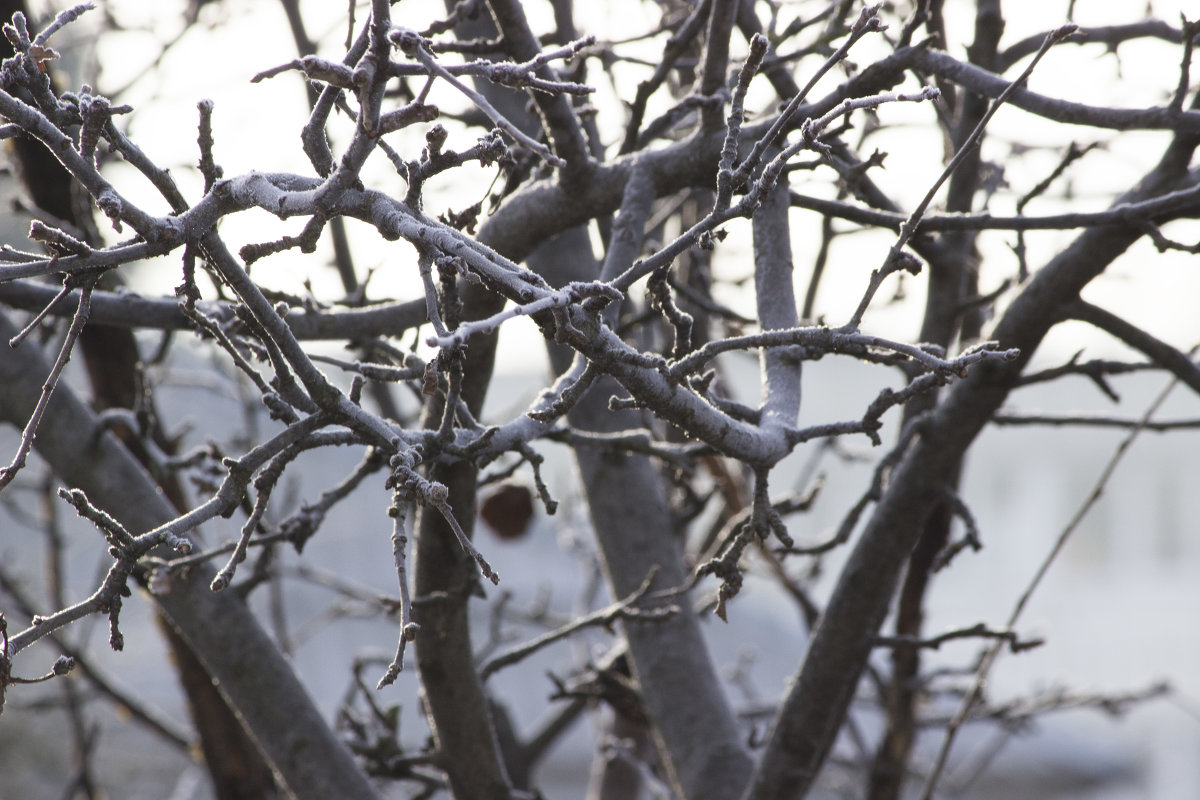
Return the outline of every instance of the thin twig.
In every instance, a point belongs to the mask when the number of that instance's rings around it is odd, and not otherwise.
[[[395,491],[388,512],[393,521],[392,539],[394,560],[397,572],[400,594],[400,631],[396,652],[384,675],[379,681],[376,688],[381,689],[393,683],[403,669],[403,662],[407,643],[415,640],[419,632],[420,626],[412,621],[411,614],[412,606],[407,575],[407,544],[408,540],[407,521],[410,515],[411,503],[401,496],[400,491]]]
[[[76,312],[57,357],[43,385],[39,399],[22,433],[18,449],[10,465],[0,470],[0,490],[10,484],[17,474],[25,465],[27,456],[32,449],[38,428],[45,413],[54,390],[69,359],[74,346],[89,318],[91,293],[99,276],[92,276],[84,279]]]
[[[985,129],[992,118],[1017,89],[1027,81],[1033,70],[1050,48],[1076,31],[1079,26],[1068,24],[1059,27],[1047,35],[1041,47],[1021,75],[1015,80],[997,97],[936,180],[932,184],[924,197],[913,210],[901,228],[900,232],[884,261],[884,266],[875,271],[874,276],[890,273],[901,258],[902,250],[917,230],[922,218],[941,186],[967,157],[968,153],[976,147]],[[878,287],[878,283],[873,283],[861,300],[859,306],[843,327],[847,330],[856,330]]]
[[[482,111],[500,128],[513,139],[538,155],[549,164],[559,167],[566,166],[566,162],[558,157],[545,145],[531,138],[502,114],[481,94],[470,88],[438,63],[429,49],[429,43],[411,31],[394,30],[389,37],[405,54],[417,59],[430,73],[443,79],[464,95]]]
[[[520,661],[536,652],[585,628],[599,626],[609,628],[619,620],[654,620],[663,619],[678,613],[679,608],[671,605],[646,609],[636,608],[635,604],[647,595],[657,574],[657,567],[651,569],[640,586],[624,598],[575,620],[570,623],[521,645],[509,649],[494,657],[484,664],[480,671],[481,679],[485,680],[497,671]]]
[[[1116,469],[1134,441],[1143,431],[1180,380],[1173,378],[1143,413],[1140,424],[1133,428],[1119,444],[1097,479],[1091,491],[1064,528],[1036,571],[1030,582],[1018,600],[1005,625],[1005,630],[1014,630],[1032,596],[1071,537],[1101,497]],[[936,761],[926,780],[922,794],[922,800],[931,800],[946,764],[957,733],[971,716],[982,696],[989,675],[1005,643],[1001,639],[986,651],[976,671],[973,684],[960,705],[958,711],[948,725]]]

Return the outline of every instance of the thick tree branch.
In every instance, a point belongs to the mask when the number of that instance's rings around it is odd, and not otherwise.
[[[1077,299],[1079,291],[1140,236],[1127,227],[1108,226],[1088,230],[1038,272],[1010,306],[992,334],[1003,346],[1020,349],[1021,356],[1011,363],[984,365],[953,389],[924,422],[919,440],[896,467],[889,484],[845,566],[789,694],[782,704],[749,795],[756,800],[780,800],[802,794],[813,782],[839,730],[870,653],[872,639],[886,615],[901,567],[918,537],[931,508],[936,505],[943,480],[1016,383],[1025,364],[1065,306]],[[1192,134],[1177,136],[1157,166],[1117,202],[1137,202],[1195,184],[1198,177],[1185,171],[1200,137]]]
[[[1200,393],[1200,367],[1185,353],[1111,312],[1079,299],[1064,308],[1064,316],[1086,322],[1108,333],[1132,348],[1141,352],[1151,360],[1170,372],[1194,391]]]
[[[231,593],[212,593],[207,587],[214,574],[208,566],[198,565],[188,578],[172,578],[170,592],[153,595],[165,615],[203,661],[285,787],[297,798],[374,798],[378,796],[322,718],[285,659],[239,598]],[[76,487],[118,519],[128,530],[138,532],[154,529],[176,516],[148,474],[110,434],[92,439],[99,426],[94,414],[62,386],[48,405],[44,428],[36,441],[37,451],[68,486]],[[0,379],[7,391],[0,393],[0,418],[18,425],[28,418],[40,389],[40,379],[50,369],[29,344],[15,350],[0,347]],[[15,328],[0,316],[0,336],[11,336]]]

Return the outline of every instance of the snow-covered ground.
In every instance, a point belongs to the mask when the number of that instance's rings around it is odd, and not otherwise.
[[[1017,627],[1022,638],[1045,637],[1047,644],[1022,656],[1003,655],[988,684],[994,703],[1054,691],[1123,693],[1168,680],[1175,692],[1116,719],[1090,709],[1048,715],[1014,738],[986,725],[969,729],[956,750],[958,768],[945,785],[952,788],[985,759],[991,766],[967,796],[1169,800],[1200,795],[1200,628],[1194,624],[1200,603],[1200,570],[1198,433],[1146,434],[1135,443],[1099,505],[1072,539]],[[963,556],[934,584],[928,632],[982,623],[1001,628],[1018,596],[1099,473],[1121,435],[1080,429],[992,429],[985,432],[967,465],[964,494],[980,525],[985,550]],[[564,449],[546,444],[551,489],[564,504],[556,518],[541,518],[531,536],[515,545],[481,533],[480,545],[501,575],[503,585],[477,604],[481,648],[500,592],[511,592],[510,609],[543,607],[560,616],[579,608],[592,573],[587,528]],[[362,616],[347,602],[331,617],[332,591],[293,578],[286,582],[285,620],[295,666],[329,715],[347,691],[351,661],[364,654],[390,655],[397,634],[392,623]],[[708,624],[721,670],[749,676],[730,691],[742,706],[759,706],[778,697],[803,655],[806,635],[790,600],[764,580],[753,580],[731,606],[730,622]],[[63,715],[47,706],[58,691],[52,686],[11,689],[0,725],[0,799],[55,797],[69,771]],[[287,552],[280,561],[285,573],[301,564],[342,576],[373,592],[396,592],[381,485],[370,483],[334,512],[300,559]],[[187,760],[96,702],[88,710],[103,730],[97,762],[113,795],[125,798],[204,797],[204,781]],[[124,617],[126,652],[110,653],[102,619],[82,623],[70,633],[89,642],[99,665],[120,684],[183,721],[183,706],[144,601],[129,602]],[[523,731],[552,709],[549,670],[563,676],[610,641],[600,633],[549,649],[535,664],[500,672],[491,682]],[[893,374],[828,359],[808,367],[805,419],[813,423],[846,416]],[[864,486],[870,466],[829,463],[824,491],[811,514],[792,518],[792,534],[800,541],[823,539]],[[550,799],[579,797],[591,757],[585,719],[541,767],[542,785]],[[175,423],[190,417],[203,432],[216,420],[240,420],[239,406],[230,391],[183,385],[162,393],[168,415]],[[303,460],[279,498],[312,499],[351,469],[360,455],[346,449]],[[0,520],[0,562],[35,582],[41,574],[40,534],[7,516]],[[68,575],[80,594],[94,579],[102,548],[99,537],[64,512],[60,518],[69,532]],[[1095,406],[1095,392],[1081,380],[1052,390],[1023,390],[1012,397],[1013,407],[1047,410]],[[491,401],[492,413],[513,413],[540,385],[537,374],[502,376]],[[417,688],[408,671],[379,699],[403,705],[407,742],[418,746],[426,734],[416,718]],[[973,659],[976,643],[944,645],[930,663],[962,667]],[[1122,380],[1117,389],[1134,401],[1158,391],[1162,377]],[[1195,415],[1196,400],[1181,391],[1162,416]],[[833,555],[814,587],[818,598],[832,586],[841,554]],[[18,662],[22,674],[44,669],[52,660],[45,650]],[[510,620],[500,628],[507,636],[528,637],[535,629]],[[208,542],[232,536],[232,525],[205,527]],[[786,467],[800,475],[811,453],[799,452]],[[753,365],[742,364],[731,371],[752,387]],[[868,735],[878,727],[865,705],[859,721]],[[938,738],[922,741],[921,758],[932,759]],[[0,597],[12,627],[25,621]],[[258,599],[266,626],[274,625],[265,598]],[[15,434],[5,430],[0,442],[10,453]],[[16,502],[31,511],[33,495],[26,491]]]

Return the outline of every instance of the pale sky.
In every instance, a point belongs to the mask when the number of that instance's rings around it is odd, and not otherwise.
[[[129,132],[157,160],[178,167],[196,163],[196,101],[213,98],[216,157],[229,176],[255,169],[310,172],[299,146],[299,130],[306,117],[301,79],[290,73],[255,85],[248,82],[253,74],[291,59],[294,54],[280,6],[273,2],[238,4],[236,25],[192,29],[163,59],[159,72],[150,70],[161,40],[179,29],[179,4],[112,3],[117,18],[142,30],[100,37],[101,90],[134,84],[123,100],[138,107]],[[1013,107],[997,114],[990,131],[1057,147],[1010,165],[1007,176],[1013,191],[992,200],[994,213],[1012,213],[1016,197],[1045,176],[1069,142],[1113,141],[1111,153],[1092,153],[1069,174],[1075,209],[1102,210],[1112,186],[1128,186],[1161,148],[1162,134],[1126,134],[1049,124]],[[1179,48],[1150,43],[1123,45],[1120,62],[1101,48],[1062,46],[1047,56],[1030,81],[1033,90],[1082,102],[1129,105],[1165,102],[1177,79]],[[1200,314],[1178,297],[1200,297],[1200,283],[1192,256],[1176,253],[1160,255],[1143,242],[1126,255],[1084,295],[1185,348],[1200,340]],[[881,110],[885,123],[913,123],[872,139],[868,145],[889,151],[885,169],[874,178],[905,207],[915,204],[941,169],[941,143],[930,139],[928,109],[906,104]],[[817,308],[833,324],[852,312],[872,268],[879,264],[893,238],[889,232],[872,232],[838,240]],[[379,268],[373,280],[376,295],[412,296],[416,279],[412,250],[402,243],[384,244],[363,228],[358,266]],[[282,288],[297,292],[305,277],[334,297],[341,291],[333,273],[314,259],[285,253],[258,263],[255,273]],[[1063,23],[1067,2],[1023,0],[1005,3],[1007,44]],[[864,327],[872,332],[910,340],[917,334],[923,280],[906,280],[907,302],[869,312]],[[475,202],[494,174],[475,168],[457,172],[427,193],[427,208],[434,212]],[[619,38],[654,19],[643,3],[604,3],[604,13],[578,22],[604,37]],[[227,218],[221,229],[236,245],[298,232],[301,221],[280,222],[262,211]],[[339,56],[345,5],[309,2],[310,36],[321,39],[329,56]],[[1138,21],[1145,4],[1077,0],[1075,18],[1083,24]],[[982,283],[988,289],[1013,271],[1012,233],[1001,232],[980,239],[988,260]],[[732,235],[717,254],[716,266],[725,274],[739,276],[749,271],[748,223],[726,225]],[[795,211],[797,286],[802,297],[816,246],[817,216]],[[1056,361],[1086,344],[1097,354],[1111,351],[1109,344],[1076,326],[1051,335],[1047,347]],[[168,292],[178,281],[178,259],[171,258],[138,270],[147,292]],[[1040,233],[1027,237],[1031,265],[1036,268],[1072,234]],[[969,39],[971,4],[950,2],[946,12],[952,38]],[[418,29],[442,9],[441,3],[414,3],[402,3],[404,25]],[[403,183],[380,155],[369,164],[376,187],[403,192]],[[161,203],[140,179],[119,182],[128,195],[160,209]],[[886,50],[885,42],[867,37],[851,55],[859,64]],[[402,151],[418,151],[423,130],[410,129],[390,139]],[[529,322],[519,319],[505,332],[532,346],[538,335]],[[829,172],[821,171],[811,183],[793,183],[796,189],[829,196]],[[200,185],[194,171],[176,168],[175,175],[191,198],[199,197]],[[1200,239],[1200,224],[1177,223],[1167,232],[1184,242]],[[597,105],[617,102],[606,78],[594,69]],[[1152,3],[1160,17],[1177,24],[1183,0]],[[461,97],[441,84],[431,98],[447,107],[462,106]],[[985,146],[984,158],[1003,163],[1010,155],[1001,140]],[[1067,207],[1043,198],[1028,207],[1031,214],[1053,214]],[[723,296],[751,314],[748,292]],[[453,133],[448,147],[469,147],[474,136]],[[639,81],[643,71],[625,65],[625,80]],[[234,12],[215,8],[205,22]],[[890,297],[895,287],[885,287],[880,297]],[[546,4],[530,4],[531,13]]]

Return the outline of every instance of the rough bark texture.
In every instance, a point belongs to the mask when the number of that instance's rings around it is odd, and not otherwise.
[[[879,662],[885,731],[850,767],[872,800],[902,796],[927,684],[918,650],[934,568],[968,499],[955,496],[966,452],[1017,383],[1047,379],[1026,369],[1053,325],[1076,319],[1132,345],[1152,363],[1070,364],[1044,373],[1088,375],[1111,397],[1105,376],[1160,367],[1197,389],[1200,375],[1189,357],[1113,312],[1083,303],[1079,293],[1140,236],[1176,248],[1159,225],[1197,215],[1200,168],[1188,169],[1200,132],[1187,74],[1142,108],[1108,108],[1037,93],[1005,71],[1055,43],[1076,48],[1068,28],[1004,49],[1002,2],[978,0],[967,61],[938,0],[916,3],[904,20],[894,4],[758,3],[742,0],[649,3],[662,25],[601,43],[579,39],[570,0],[553,0],[554,41],[520,0],[450,3],[446,12],[374,0],[341,33],[309,39],[299,2],[284,0],[299,58],[258,75],[263,90],[295,78],[311,90],[298,164],[223,176],[217,162],[242,140],[213,143],[210,104],[200,104],[200,190],[184,189],[133,140],[109,101],[85,86],[57,92],[46,75],[57,56],[18,17],[4,30],[14,52],[0,70],[0,136],[13,138],[21,160],[40,158],[57,176],[29,179],[37,204],[59,219],[35,223],[21,249],[0,252],[0,303],[36,313],[56,296],[55,281],[76,289],[46,314],[67,319],[101,276],[151,258],[185,272],[177,297],[139,298],[100,284],[89,325],[77,314],[68,337],[89,369],[99,408],[138,408],[136,330],[188,330],[237,371],[247,394],[247,438],[218,453],[235,432],[204,430],[196,439],[221,443],[175,466],[211,495],[185,520],[179,487],[149,478],[164,439],[99,436],[73,370],[63,376],[35,444],[53,471],[138,533],[175,518],[181,530],[254,507],[224,581],[248,547],[304,542],[373,469],[389,464],[397,501],[418,503],[410,571],[395,534],[399,599],[333,580],[332,591],[418,626],[412,643],[427,729],[399,731],[399,712],[356,681],[338,716],[362,761],[357,765],[314,709],[280,653],[233,592],[210,591],[211,567],[156,577],[171,590],[155,598],[187,663],[202,736],[223,800],[270,792],[263,761],[293,797],[375,797],[367,772],[470,800],[524,800],[544,753],[589,703],[607,702],[618,717],[599,733],[593,797],[631,796],[660,778],[678,800],[791,800],[811,792],[840,735],[874,647],[897,648]],[[769,732],[740,717],[718,670],[734,657],[710,649],[688,594],[647,594],[637,605],[680,607],[666,619],[632,620],[629,607],[580,618],[491,663],[510,662],[601,623],[620,636],[604,666],[572,660],[537,732],[480,675],[469,607],[481,577],[469,553],[480,482],[532,475],[549,511],[559,483],[538,471],[544,448],[571,448],[610,597],[627,597],[653,573],[655,589],[718,589],[721,616],[761,557],[814,634]],[[1041,183],[1000,160],[1039,170],[1045,153],[1031,137],[978,138],[998,107],[1060,126],[1171,132],[1176,138],[1160,164],[1108,211],[1029,217],[1024,206],[1063,176],[1070,161]],[[838,452],[860,436],[879,446],[895,417],[911,438],[877,461],[874,481],[831,541],[812,544],[806,526],[787,527],[806,502],[786,494],[793,463]],[[547,339],[555,372],[582,377],[550,384],[527,408],[481,417],[501,329],[515,317],[532,318]],[[813,419],[801,405],[802,364],[826,358],[899,368],[900,381],[833,419]],[[300,453],[335,445],[364,451],[364,465],[278,526],[286,478]],[[885,162],[866,148],[911,146],[889,128],[899,119],[925,119],[925,153],[944,145],[947,170],[920,187],[870,179]],[[0,353],[0,419],[23,427],[49,368],[35,343],[47,324],[20,346]],[[820,284],[847,274],[834,259],[875,258],[876,245],[842,249],[842,235],[873,230],[894,243],[847,309],[831,307]],[[1136,38],[1182,43],[1184,72],[1200,27],[1146,22],[1083,32],[1114,51]],[[290,290],[274,278],[321,249],[327,232],[345,297],[320,297],[320,281]],[[890,293],[925,294],[917,343],[873,331]],[[100,594],[10,634],[13,654],[110,603]],[[809,596],[813,562],[854,542],[830,596]],[[1026,233],[1083,230],[1043,266],[1027,264]],[[760,359],[759,402],[723,385],[725,368],[744,355]],[[804,224],[820,230],[802,321],[793,284],[809,251]],[[115,584],[144,552],[112,531]],[[355,264],[359,235],[397,247],[362,251],[388,273],[386,284]],[[248,244],[228,216],[282,222]],[[610,78],[621,101],[630,75],[641,80],[628,107],[586,87]],[[625,759],[603,748],[608,733],[633,737]],[[310,339],[338,339],[359,362],[307,344]],[[895,92],[917,73],[944,91]],[[894,601],[898,641],[876,635]],[[997,258],[981,246],[1003,235],[1017,240]],[[497,642],[517,612],[497,607]],[[809,386],[807,398],[834,397],[842,387]],[[523,621],[558,627],[554,608]],[[142,206],[135,180],[162,196]],[[217,548],[195,557],[207,565],[227,557]],[[0,659],[0,694],[15,663]],[[94,215],[109,240],[85,230]],[[260,570],[238,588],[275,578]],[[284,270],[250,269],[267,257]],[[82,5],[54,23],[71,26]]]
[[[953,388],[922,426],[921,436],[893,472],[889,486],[856,544],[821,619],[805,659],[780,712],[751,789],[755,798],[774,800],[801,796],[809,790],[835,739],[873,646],[872,641],[885,617],[902,568],[938,500],[941,484],[937,477],[948,475],[1014,386],[1023,368],[1063,308],[1075,300],[1083,287],[1141,236],[1138,230],[1119,224],[1089,229],[1039,271],[1009,307],[993,333],[1003,347],[1019,347],[1022,356],[1006,365],[985,364]],[[1117,202],[1135,202],[1194,182],[1186,167],[1198,143],[1195,135],[1179,135],[1154,170]]]
[[[682,612],[666,620],[624,624],[624,634],[629,644],[632,669],[659,754],[676,791],[689,800],[734,797],[743,789],[752,765],[696,616],[685,594],[674,601]],[[656,465],[647,457],[576,447],[575,458],[612,597],[623,597],[637,589],[653,569],[657,570],[654,586],[663,590],[685,584],[682,549],[667,502],[664,478]],[[590,251],[584,229],[573,229],[557,237],[530,257],[530,263],[557,283],[594,277],[601,271]],[[608,408],[609,396],[623,393],[616,383],[607,379],[593,386],[568,415],[571,425],[583,431],[612,432],[640,424],[636,412],[615,413]],[[610,252],[637,252],[640,246],[642,217],[634,214],[632,221],[617,217]],[[550,357],[555,372],[563,373],[572,362],[569,350],[551,346]]]
[[[204,564],[191,571],[187,579],[172,578],[171,591],[153,598],[173,627],[198,655],[229,705],[234,708],[286,791],[295,798],[376,798],[376,792],[323,719],[281,653],[236,594],[212,592],[208,587],[216,571]],[[83,490],[94,504],[112,515],[133,533],[144,533],[177,516],[147,472],[110,433],[96,438],[98,424],[94,413],[62,385],[53,395],[34,448],[66,486]],[[19,427],[29,418],[50,367],[29,341],[19,348],[0,347],[0,383],[7,388],[0,395],[0,419]],[[0,317],[0,337],[7,340],[18,330],[4,317]]]

